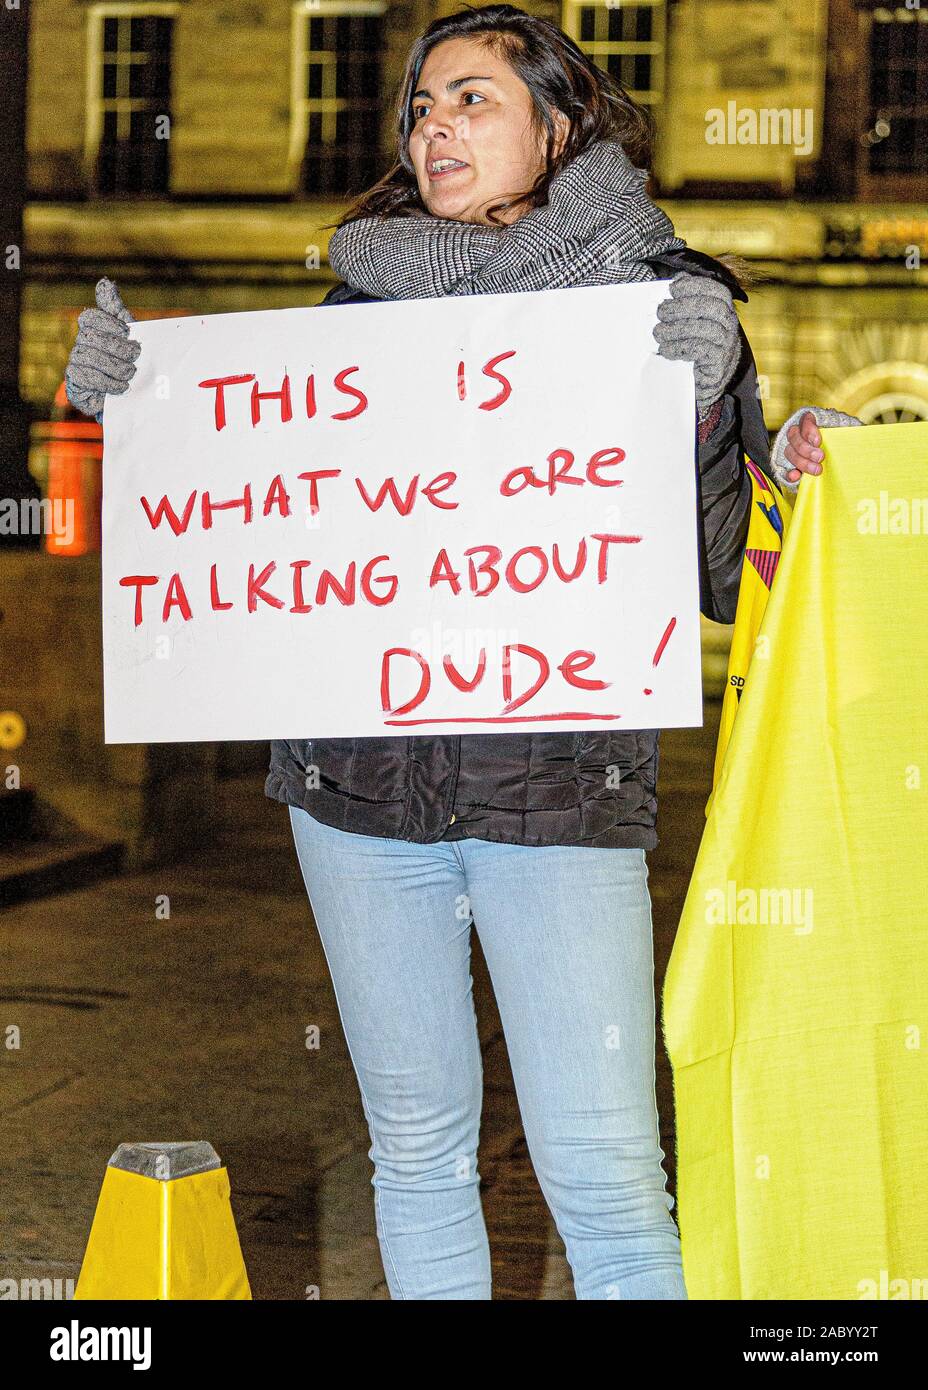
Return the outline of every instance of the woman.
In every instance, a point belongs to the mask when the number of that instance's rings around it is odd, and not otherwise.
[[[470,927],[476,924],[496,993],[532,1160],[567,1250],[578,1299],[685,1299],[678,1237],[663,1171],[654,1083],[655,1023],[651,916],[646,851],[655,846],[657,731],[527,734],[274,741],[266,793],[288,805],[299,862],[330,969],[371,1135],[377,1228],[390,1295],[408,1299],[489,1299],[490,1261],[480,1201],[477,1151],[481,1101],[481,1061],[471,993]],[[751,496],[744,451],[787,487],[821,469],[815,410],[807,411],[770,454],[752,355],[731,302],[747,296],[725,265],[687,249],[644,191],[648,128],[643,112],[555,26],[503,4],[440,18],[411,50],[397,108],[397,163],[346,215],[330,242],[330,263],[343,280],[324,303],[510,291],[671,278],[655,332],[661,354],[695,362],[701,607],[723,623],[734,616]],[[100,281],[97,310],[85,311],[67,374],[71,400],[98,415],[106,393],[128,385],[138,347],[114,285]]]

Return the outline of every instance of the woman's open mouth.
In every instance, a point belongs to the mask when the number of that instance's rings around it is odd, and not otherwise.
[[[429,178],[433,180],[447,176],[469,167],[465,162],[449,158],[440,158],[427,161]]]

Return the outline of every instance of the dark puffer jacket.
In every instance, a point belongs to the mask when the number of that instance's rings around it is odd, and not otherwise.
[[[658,730],[483,734],[274,740],[265,790],[267,797],[304,809],[319,822],[354,833],[426,843],[475,837],[492,841],[539,846],[639,847],[647,850],[656,847]],[[722,623],[734,619],[750,510],[751,489],[744,452],[765,470],[769,464],[769,438],[762,413],[754,357],[742,330],[742,355],[709,438],[697,444],[698,498],[703,523],[699,531],[700,606],[705,616]],[[735,299],[747,296],[722,263],[687,248],[649,261],[659,279],[667,279],[680,270],[712,276],[726,284]],[[368,302],[372,297],[340,284],[327,295],[324,304]]]

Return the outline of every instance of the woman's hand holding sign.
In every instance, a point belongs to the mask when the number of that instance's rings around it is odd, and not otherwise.
[[[125,393],[136,371],[135,363],[141,350],[141,343],[130,337],[128,325],[135,321],[124,305],[115,284],[105,277],[97,282],[95,294],[97,307],[84,310],[78,317],[78,333],[69,358],[65,374],[66,393],[71,404],[83,413],[94,416],[101,424],[105,395]]]
[[[740,356],[740,327],[731,294],[725,286],[711,278],[680,272],[669,281],[670,296],[658,305],[657,314],[659,321],[653,331],[659,354],[669,359],[688,360],[694,362],[696,397],[700,420],[704,419],[733,376]]]

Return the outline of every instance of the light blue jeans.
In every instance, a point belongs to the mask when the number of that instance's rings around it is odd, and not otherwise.
[[[491,1298],[490,1257],[480,1198],[477,1155],[482,1095],[482,1067],[472,994],[470,931],[478,930],[501,1016],[529,1152],[543,1193],[567,1250],[577,1299],[685,1299],[679,1240],[663,1170],[655,1092],[655,1018],[651,907],[644,850],[520,846],[473,839],[425,845],[334,830],[292,806],[290,816],[301,869],[329,968],[370,1132],[376,1223],[387,1283],[393,1299],[483,1300]]]

